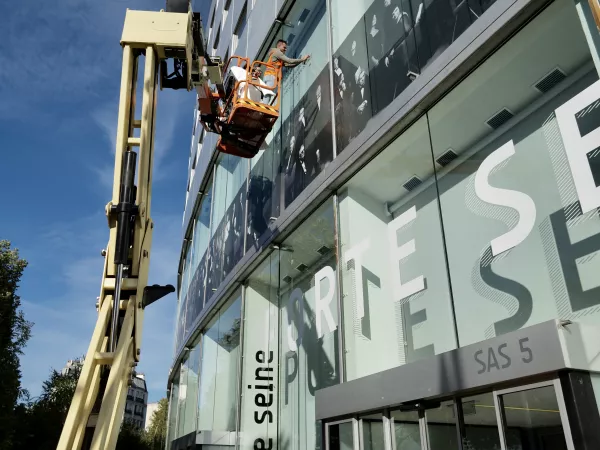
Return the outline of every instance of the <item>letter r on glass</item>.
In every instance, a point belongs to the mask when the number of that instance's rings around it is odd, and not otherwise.
[[[362,264],[362,254],[371,246],[368,237],[346,251],[344,257],[344,264],[347,264],[349,261],[354,260],[355,285],[355,313],[357,319],[362,319],[365,314],[364,306],[363,289]]]

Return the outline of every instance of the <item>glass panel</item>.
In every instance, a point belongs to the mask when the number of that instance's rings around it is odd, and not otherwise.
[[[209,301],[213,294],[218,288],[222,280],[223,274],[223,244],[225,224],[224,218],[227,206],[226,204],[227,200],[228,162],[231,155],[224,154],[219,156],[218,162],[215,166],[215,175],[213,192],[213,203],[211,215],[211,238],[209,248],[206,293],[206,301]]]
[[[418,76],[492,4],[494,0],[332,0],[333,40],[334,60],[336,131],[338,153],[357,135],[364,129],[368,121],[408,87],[413,80]]]
[[[221,309],[219,323],[218,346],[217,350],[215,400],[213,430],[224,431],[236,431],[237,395],[237,378],[240,353],[241,300],[241,296],[237,296],[226,303]]]
[[[362,436],[363,450],[385,450],[384,431],[383,418],[382,414],[374,414],[362,417]]]
[[[461,399],[465,427],[462,438],[463,440],[463,448],[466,450],[492,450],[501,448],[498,427],[497,418],[493,395],[491,392]],[[510,445],[506,448],[510,449],[519,447],[513,447],[512,433],[506,438]]]
[[[345,422],[343,423],[328,426],[329,438],[329,446],[328,450],[354,450],[354,444],[353,422]]]
[[[184,339],[191,330],[191,326],[195,317],[194,314],[194,306],[193,291],[190,291],[189,289],[195,269],[193,266],[193,241],[189,243],[187,253],[184,274],[184,289],[181,290],[185,298],[185,307],[186,311],[185,316],[185,320]]]
[[[405,412],[397,411],[392,411],[391,416],[393,423],[393,437],[395,440],[395,450],[421,450],[421,437],[419,421],[419,415],[418,411],[409,411]]]
[[[193,347],[190,353],[188,363],[185,408],[185,421],[183,429],[183,435],[185,435],[196,431],[196,419],[198,395],[199,372],[200,358],[200,344],[198,341]]]
[[[346,184],[339,194],[342,272],[344,299],[344,322],[346,378],[351,380],[457,348],[456,343],[442,231],[426,119],[422,118],[410,128]]]
[[[178,350],[184,336],[185,322],[186,303],[186,299],[180,296],[178,299],[177,311],[176,324],[176,332],[175,347],[174,351]]]
[[[300,226],[283,244],[280,254],[280,284],[281,356],[279,384],[280,415],[279,420],[279,443],[288,443],[290,449],[314,449],[320,441],[319,428],[315,420],[315,391],[339,383],[338,362],[339,358],[337,293],[336,284],[336,260],[335,255],[333,201],[327,201]]]
[[[246,193],[247,187],[248,165],[248,161],[245,159],[228,155],[228,170],[230,174],[228,178],[227,199],[227,210],[224,219],[224,235],[223,279],[227,276],[243,255],[243,247]]]
[[[556,0],[451,92],[430,111],[429,118],[433,150],[437,163],[441,204],[460,345],[464,346],[555,318],[597,322],[600,309],[600,258],[593,257],[600,251],[600,218],[595,209],[583,211],[579,196],[597,188],[588,182],[579,194],[571,171],[579,171],[592,179],[596,168],[588,159],[572,167],[574,154],[587,148],[579,136],[600,127],[600,116],[597,109],[583,120],[581,111],[599,98],[597,77],[574,3],[568,0]],[[595,143],[587,150],[594,154]],[[595,92],[585,91],[591,85]]]
[[[242,381],[240,447],[244,450],[260,449],[277,449],[277,410],[278,400],[277,377],[279,356],[278,345],[278,295],[279,253],[274,251],[250,277],[245,292],[245,308],[244,326],[246,331],[244,335],[244,358]]]
[[[219,337],[218,328],[218,315],[210,323],[202,336],[202,345],[199,394],[198,405],[198,424],[197,429],[199,432],[212,430],[214,413],[216,364],[218,349],[218,341]]]
[[[295,24],[291,27],[283,26],[269,47],[275,48],[280,38],[287,42],[286,56],[296,59],[308,53],[311,57],[306,63],[283,68],[280,111],[280,117],[266,140],[262,150],[252,159],[249,192],[249,199],[247,248],[254,246],[266,230],[270,222],[279,217],[282,207],[288,206],[305,188],[333,159],[328,53],[326,44],[328,21],[326,13],[326,0],[297,0],[284,21]]]
[[[278,217],[280,212],[281,177],[278,175],[281,158],[280,137],[280,119],[275,125],[273,130],[266,139],[267,150],[261,150],[251,161],[251,169],[248,190],[248,197],[246,249],[252,248],[266,231],[270,222]]]
[[[178,402],[178,417],[177,432],[176,437],[180,437],[184,435],[185,420],[186,404],[187,395],[188,393],[187,388],[188,360],[186,359],[181,366],[180,379]]]
[[[179,379],[180,371],[177,371],[175,376],[171,385],[171,389],[169,405],[168,437],[167,441],[170,442],[176,438],[177,434],[177,419],[178,411],[179,389]]]
[[[454,410],[454,405],[453,401],[445,401],[437,408],[426,410],[425,414],[429,443],[429,450],[445,450],[458,448],[458,433]]]
[[[198,410],[198,431],[213,431],[213,434],[207,434],[208,438],[219,436],[216,432],[231,432],[236,430],[237,378],[239,360],[240,354],[239,345],[241,318],[241,297],[237,296],[231,299],[221,308],[217,317],[213,319],[208,328],[203,334],[202,341],[202,358]]]
[[[286,54],[291,57],[298,58],[309,53],[311,57],[309,61],[295,68],[284,69],[282,85],[282,101],[285,105],[285,110],[281,115],[283,135],[282,140],[284,151],[285,206],[290,204],[333,158],[332,145],[329,71],[327,44],[327,35],[328,21],[326,11],[326,0],[299,0],[295,4],[285,20],[294,24],[294,28],[284,27],[282,36],[288,43]]]
[[[196,265],[194,277],[189,289],[193,294],[194,304],[193,315],[195,319],[203,308],[205,291],[207,250],[210,238],[210,217],[212,198],[212,178],[208,183],[206,191],[202,198],[196,223],[194,246],[194,250]]]
[[[507,442],[507,448],[513,448],[533,450],[567,450],[565,438],[558,404],[553,385],[504,395],[500,397],[507,430],[511,431],[510,435],[514,443]]]

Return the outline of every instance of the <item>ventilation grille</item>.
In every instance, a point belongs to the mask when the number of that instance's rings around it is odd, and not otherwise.
[[[301,264],[296,267],[297,272],[298,271],[301,272],[305,272],[308,268],[309,267],[304,264]]]
[[[283,279],[284,282],[288,284],[292,281],[292,277],[290,276],[285,276]]]
[[[310,11],[310,10],[305,8],[302,12],[300,16],[299,17],[298,22],[299,24],[304,22],[308,16]]]
[[[326,246],[323,246],[318,249],[317,250],[318,253],[324,256],[325,255],[326,255],[332,250]]]
[[[402,185],[408,191],[412,191],[422,183],[422,180],[417,177],[418,176],[414,176]]]
[[[454,159],[456,159],[458,155],[451,149],[448,149],[446,152],[436,159],[436,161],[440,166],[444,167],[451,163]]]
[[[487,125],[493,129],[497,129],[500,127],[513,117],[515,116],[511,111],[506,108],[505,107],[485,122]]]
[[[546,93],[561,82],[566,78],[566,74],[559,68],[555,68],[534,85],[534,88],[542,93]]]

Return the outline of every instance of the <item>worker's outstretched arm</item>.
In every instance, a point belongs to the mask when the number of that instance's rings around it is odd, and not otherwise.
[[[272,53],[275,58],[282,61],[286,67],[293,67],[298,65],[306,61],[310,56],[308,55],[298,59],[290,58],[287,56],[277,48],[275,48]]]

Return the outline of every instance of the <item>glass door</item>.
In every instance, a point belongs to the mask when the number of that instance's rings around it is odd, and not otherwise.
[[[532,450],[575,450],[573,445],[563,397],[559,381],[553,381],[499,391],[495,391],[496,412],[498,416],[498,427],[501,439],[502,450],[507,450],[525,448]]]
[[[358,421],[355,419],[345,420],[347,421],[334,422],[326,424],[325,432],[326,446],[326,450],[359,450],[358,427]]]

